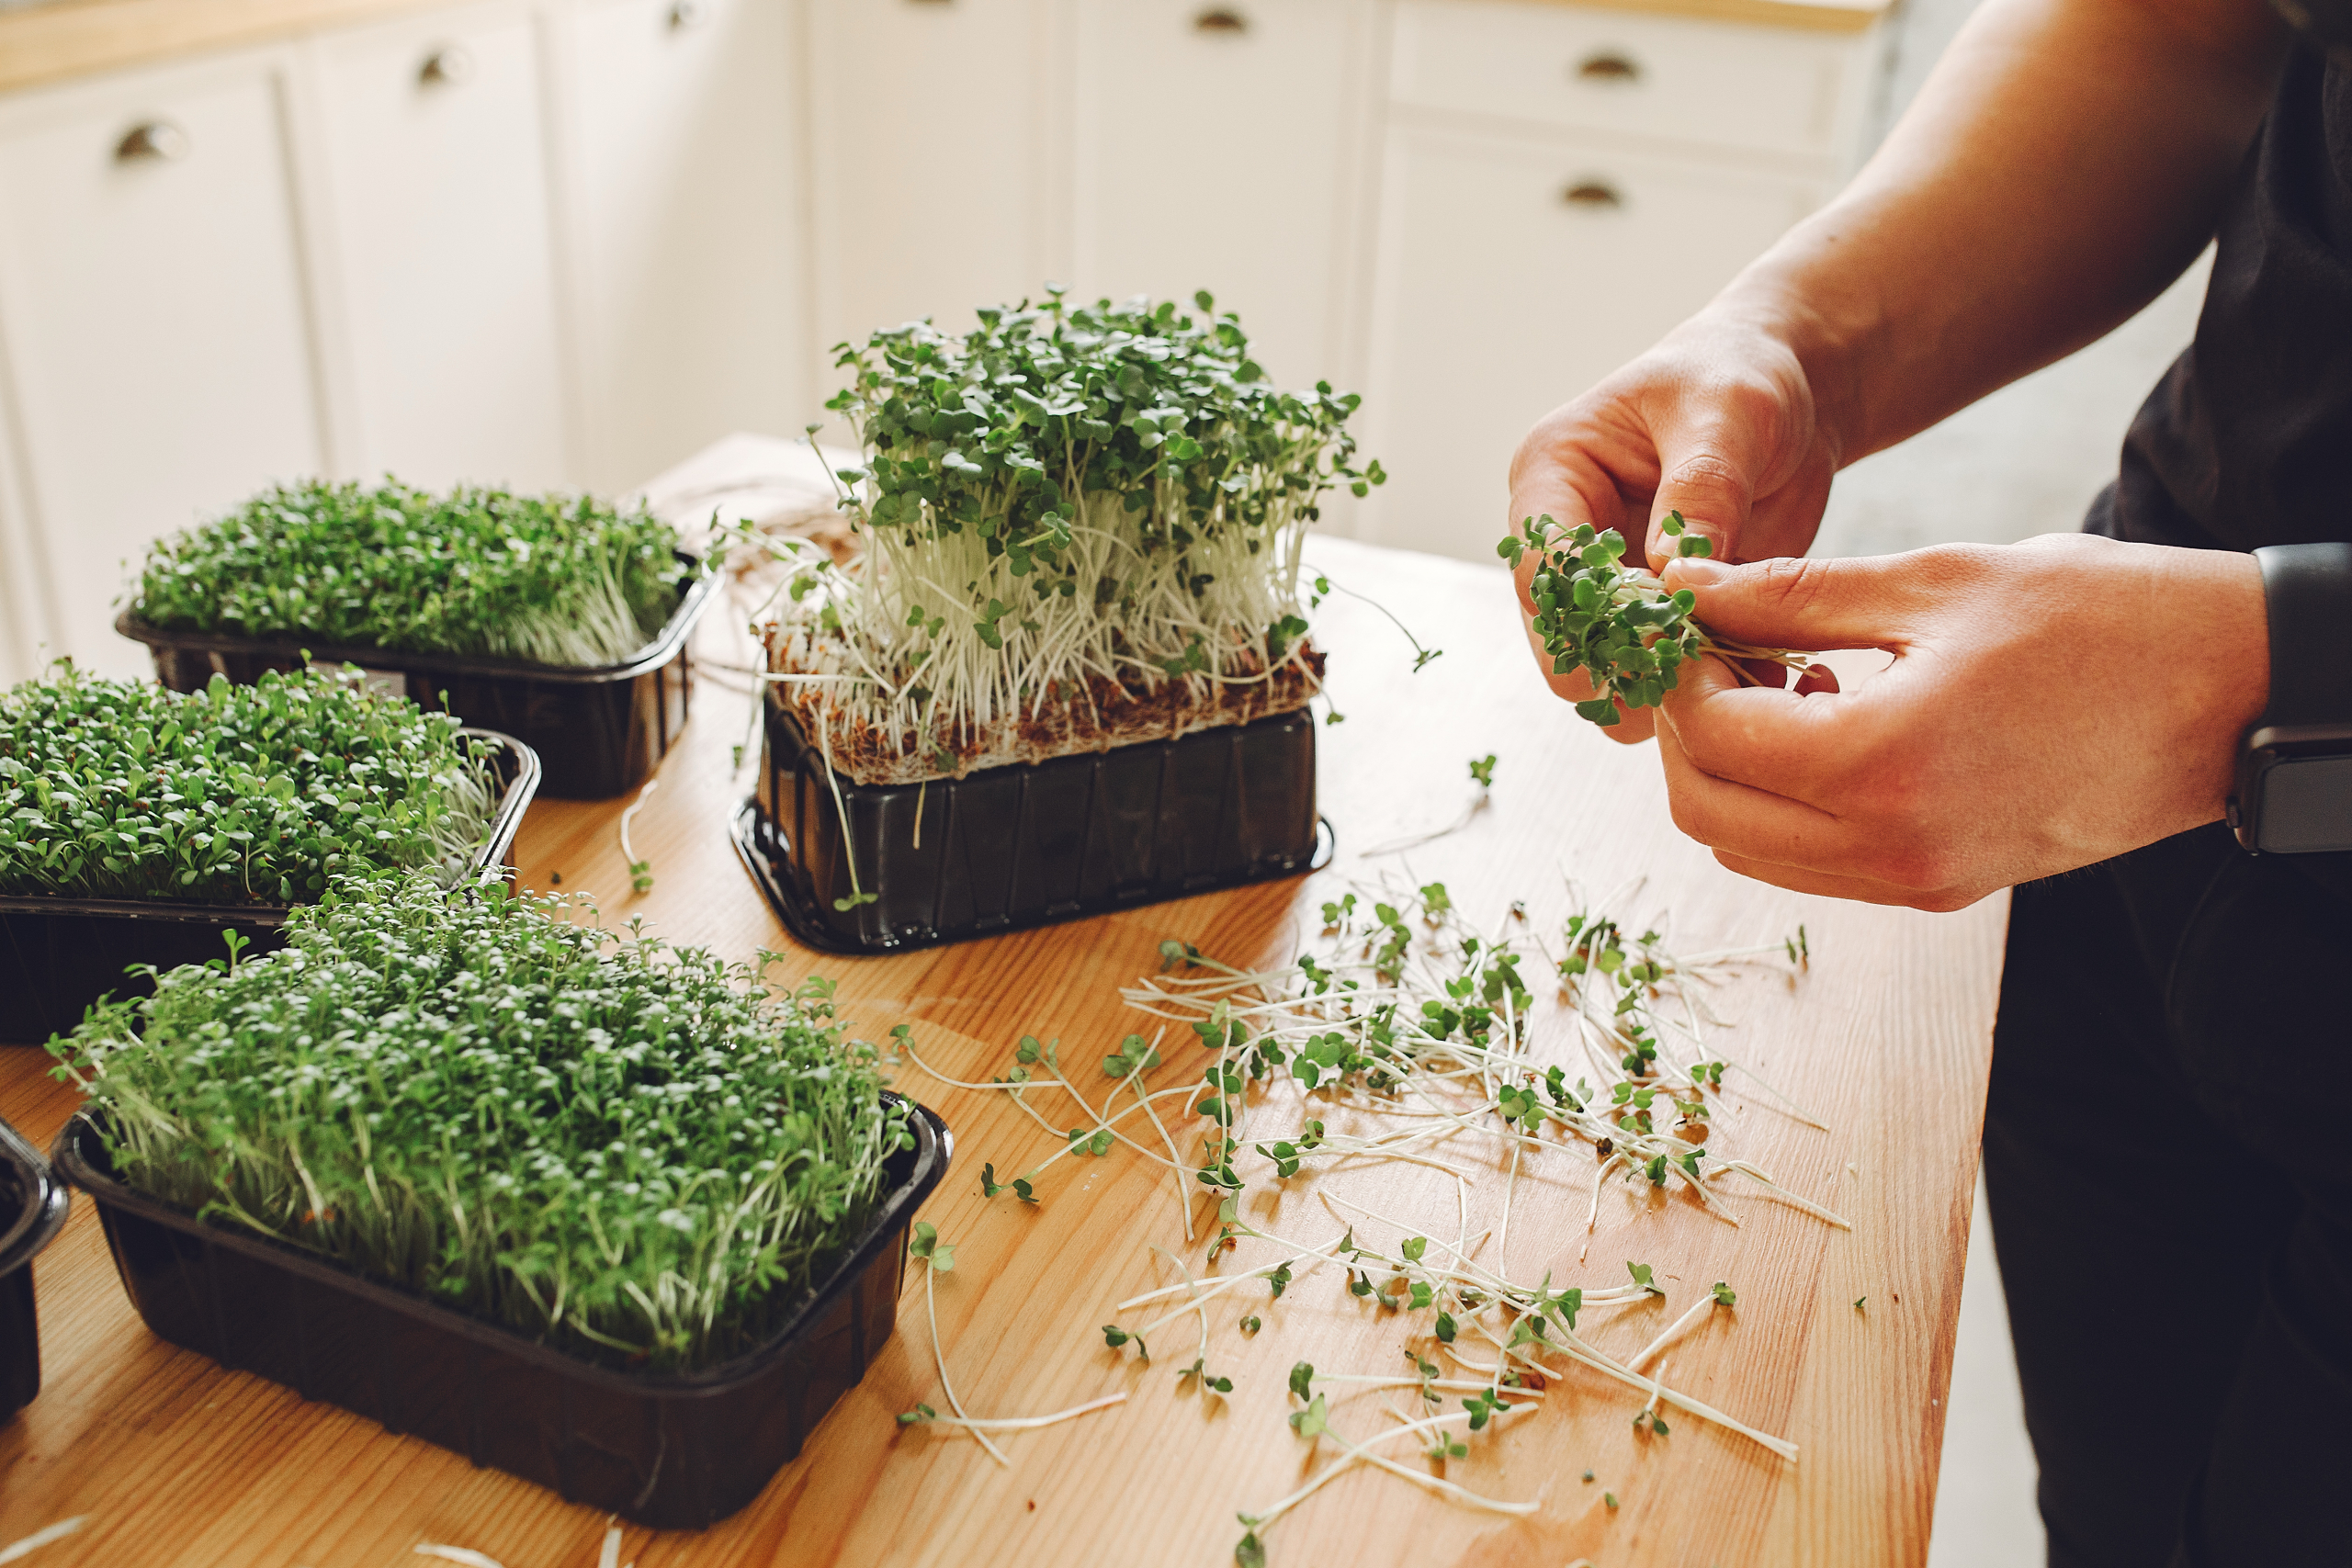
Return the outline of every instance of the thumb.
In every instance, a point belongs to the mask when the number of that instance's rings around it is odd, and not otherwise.
[[[1891,648],[1903,638],[1911,596],[1878,558],[1813,559],[1780,558],[1742,565],[1702,558],[1681,558],[1669,562],[1661,576],[1668,589],[1688,589],[1695,595],[1694,615],[1713,634],[1751,646],[1814,651],[1836,649]]]

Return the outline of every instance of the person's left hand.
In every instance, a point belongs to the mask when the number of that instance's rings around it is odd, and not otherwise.
[[[1897,656],[1889,670],[1846,694],[1743,685],[1720,658],[1686,665],[1657,728],[1675,822],[1734,871],[1793,890],[1937,910],[1959,909],[2002,887],[2095,863],[2222,816],[2239,738],[2266,705],[2269,678],[2266,610],[2259,569],[2250,555],[2141,545],[2067,534],[2009,547],[1948,546],[1877,558],[1768,560],[1744,566],[1686,558],[1668,567],[1667,583],[1694,591],[1697,618],[1713,631],[1753,646],[1808,650],[1877,648]]]

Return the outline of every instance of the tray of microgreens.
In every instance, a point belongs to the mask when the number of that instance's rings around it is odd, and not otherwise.
[[[70,1191],[40,1154],[14,1127],[0,1120],[0,1426],[36,1396],[41,1384],[39,1329],[32,1262],[63,1226],[70,1202]]]
[[[745,862],[801,940],[842,951],[880,951],[1028,925],[1306,869],[1319,854],[1310,702],[1325,666],[1306,618],[1324,587],[1301,563],[1306,533],[1334,485],[1363,493],[1385,476],[1355,462],[1353,393],[1276,389],[1250,356],[1238,320],[1196,295],[1197,314],[1143,299],[1074,308],[1052,292],[1042,305],[980,310],[977,328],[957,336],[917,321],[842,352],[851,385],[831,400],[863,446],[842,502],[864,553],[845,567],[812,549],[801,556],[768,626],[763,768],[756,795],[735,824]]]
[[[599,799],[625,792],[650,773],[684,725],[691,702],[690,636],[718,579],[683,547],[676,527],[640,507],[623,510],[590,496],[530,496],[471,486],[435,494],[389,480],[375,486],[312,481],[269,490],[217,520],[163,539],[152,547],[117,631],[151,647],[160,680],[177,690],[196,690],[217,672],[248,682],[265,669],[297,669],[308,660],[350,663],[388,676],[418,701],[520,739],[542,753],[549,795]]]
[[[218,955],[227,930],[261,947],[274,946],[291,907],[317,899],[331,877],[426,872],[450,885],[492,873],[503,863],[539,776],[532,750],[504,735],[465,728],[344,671],[265,672],[249,687],[219,676],[193,694],[89,675],[63,663],[0,694],[0,987],[10,998],[6,1037],[31,1043],[73,1025],[98,995],[144,984],[127,966],[169,967]]]
[[[836,1017],[829,981],[772,989],[757,966],[602,928],[581,898],[514,897],[498,886],[448,890],[425,876],[343,882],[288,919],[285,949],[166,973],[152,998],[102,1004],[51,1051],[90,1100],[56,1141],[56,1167],[96,1201],[126,1292],[161,1337],[595,1506],[659,1528],[701,1528],[757,1495],[893,1333],[909,1222],[948,1166],[951,1138],[937,1116],[889,1092],[881,1053]]]

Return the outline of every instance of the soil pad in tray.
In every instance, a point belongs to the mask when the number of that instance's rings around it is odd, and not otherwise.
[[[946,1171],[953,1142],[945,1123],[925,1107],[909,1105],[915,1145],[891,1155],[873,1218],[775,1336],[747,1355],[693,1374],[640,1376],[588,1362],[506,1329],[358,1276],[321,1257],[232,1227],[204,1222],[118,1181],[89,1111],[76,1114],[52,1150],[58,1169],[95,1199],[121,1280],[145,1323],[164,1339],[468,1456],[591,1506],[658,1529],[704,1528],[744,1507],[789,1461],[832,1404],[854,1385],[894,1329],[910,1220]]]
[[[40,1385],[40,1360],[32,1261],[63,1226],[71,1193],[30,1144],[5,1121],[0,1121],[0,1424],[4,1424],[37,1395]]]

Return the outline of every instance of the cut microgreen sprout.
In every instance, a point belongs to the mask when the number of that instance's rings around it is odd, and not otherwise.
[[[1362,858],[1374,858],[1419,847],[1463,829],[1483,810],[1488,807],[1497,757],[1493,752],[1469,761],[1467,770],[1476,789],[1456,818],[1442,827],[1382,842],[1360,852]]]
[[[1628,546],[1622,534],[1584,524],[1566,530],[1547,515],[1523,520],[1521,536],[1506,536],[1497,551],[1516,569],[1532,550],[1538,564],[1528,589],[1536,609],[1531,623],[1559,676],[1581,670],[1592,683],[1595,696],[1575,704],[1578,716],[1605,728],[1621,722],[1621,708],[1656,707],[1678,683],[1679,665],[1708,654],[1724,656],[1743,683],[1756,683],[1741,660],[1762,660],[1802,671],[1809,662],[1803,654],[1754,647],[1713,635],[1692,616],[1696,598],[1689,589],[1670,591],[1642,565],[1623,565]],[[1689,533],[1679,511],[1660,525],[1681,556],[1707,556],[1713,547],[1707,537]]]
[[[1448,1427],[1470,1425],[1478,1419],[1472,1412],[1461,1411],[1407,1420],[1358,1444],[1329,1426],[1327,1416],[1311,1423],[1299,1419],[1304,1412],[1293,1412],[1290,1422],[1305,1438],[1329,1437],[1341,1451],[1299,1488],[1262,1510],[1237,1515],[1248,1533],[1236,1550],[1237,1562],[1263,1561],[1261,1533],[1355,1463],[1368,1463],[1475,1508],[1520,1517],[1539,1510],[1542,1499],[1514,1502],[1486,1497],[1444,1479],[1403,1465],[1370,1450],[1406,1437],[1423,1437]],[[1506,1416],[1535,1406],[1504,1403],[1494,1413]],[[1325,1396],[1317,1393],[1310,1409],[1322,1405]]]
[[[630,829],[633,819],[661,782],[658,777],[648,781],[629,806],[624,809],[618,820],[617,829],[619,841],[634,892],[641,894],[650,891],[654,884],[649,860],[639,859],[635,853],[630,838]]]
[[[1600,1184],[1614,1172],[1646,1188],[1682,1187],[1716,1215],[1736,1224],[1710,1186],[1724,1172],[1756,1182],[1781,1200],[1842,1227],[1843,1218],[1789,1191],[1750,1162],[1711,1153],[1712,1109],[1734,1064],[1716,1058],[1703,991],[1736,970],[1783,953],[1781,943],[1683,956],[1669,953],[1659,933],[1587,908],[1566,922],[1566,955],[1552,961],[1581,1059],[1538,1067],[1527,1054],[1536,999],[1523,960],[1532,955],[1475,927],[1440,883],[1419,887],[1374,882],[1324,904],[1324,931],[1289,966],[1246,972],[1207,958],[1190,943],[1166,942],[1183,970],[1143,977],[1122,992],[1132,1008],[1192,1028],[1250,1060],[1252,1076],[1286,1070],[1308,1093],[1375,1112],[1385,1121],[1421,1116],[1434,1124],[1418,1133],[1387,1132],[1370,1137],[1313,1134],[1259,1146],[1283,1178],[1312,1163],[1396,1156],[1453,1169],[1406,1145],[1456,1131],[1528,1149],[1551,1145],[1538,1135],[1547,1127],[1591,1144],[1599,1165],[1590,1224],[1597,1223]]]
[[[965,1411],[949,1378],[938,1329],[935,1299],[935,1276],[954,1269],[956,1247],[941,1240],[934,1225],[919,1220],[912,1226],[907,1252],[924,1268],[926,1306],[936,1368],[944,1393],[956,1415],[952,1417],[941,1416],[928,1404],[920,1404],[897,1417],[899,1426],[936,1426],[967,1430],[999,1463],[1009,1467],[1010,1461],[990,1438],[989,1433],[1030,1430],[1055,1425],[1124,1402],[1128,1395],[1123,1391],[1046,1416],[1026,1417],[973,1418]]]

